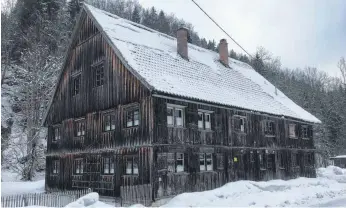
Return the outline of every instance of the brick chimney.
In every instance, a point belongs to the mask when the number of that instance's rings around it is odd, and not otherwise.
[[[229,66],[228,51],[228,44],[226,40],[227,39],[221,39],[219,45],[219,54],[220,60],[224,65]]]
[[[180,54],[184,59],[188,59],[188,34],[189,32],[187,28],[181,27],[177,30],[177,50],[178,54]]]

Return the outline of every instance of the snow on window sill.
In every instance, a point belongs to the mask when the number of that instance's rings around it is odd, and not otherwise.
[[[275,138],[277,136],[273,135],[265,135],[266,138]]]
[[[266,171],[268,169],[262,168],[260,168],[260,171]]]

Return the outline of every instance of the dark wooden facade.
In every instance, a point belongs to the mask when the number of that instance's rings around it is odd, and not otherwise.
[[[102,195],[119,196],[121,187],[149,184],[152,200],[184,192],[210,190],[229,182],[243,179],[252,180],[288,179],[300,176],[315,177],[312,125],[301,121],[229,107],[203,103],[153,92],[141,82],[133,72],[127,68],[92,19],[83,11],[56,91],[45,121],[48,131],[48,139],[46,163],[46,189],[74,189],[90,187]],[[176,106],[181,110],[182,126],[170,125],[168,119],[168,106]],[[207,112],[210,128],[201,129],[198,124],[200,112]],[[295,125],[296,138],[289,138],[289,125]],[[265,126],[270,122],[271,134],[267,135]],[[102,64],[102,73],[95,74],[98,65]],[[237,129],[239,118],[242,119],[242,130]],[[128,116],[133,123],[128,124]]]

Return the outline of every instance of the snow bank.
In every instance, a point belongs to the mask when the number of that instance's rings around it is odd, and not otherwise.
[[[107,204],[99,201],[99,194],[95,192],[91,193],[90,193],[67,205],[65,208],[82,208],[86,207],[90,208],[103,207],[114,207],[112,206]]]
[[[279,180],[275,180],[263,182],[243,181],[232,182],[213,190],[201,192],[187,193],[180,194],[169,201],[161,207],[215,207],[219,206],[236,207],[241,207],[256,206],[265,207],[269,206],[274,207],[310,206],[318,204],[328,203],[336,199],[346,199],[346,183],[345,185],[346,170],[332,166],[328,166],[330,167],[318,169],[318,178],[299,178],[287,181]]]
[[[18,182],[1,182],[1,195],[4,196],[14,195],[18,194],[37,193],[42,193],[46,191],[44,189],[45,185],[45,181],[43,180],[38,180],[40,181],[36,181]]]
[[[319,168],[317,171],[317,176],[320,177],[329,179],[338,181],[340,183],[346,183],[346,169],[344,169],[334,166],[329,166],[326,168]],[[346,184],[345,185],[346,187]]]

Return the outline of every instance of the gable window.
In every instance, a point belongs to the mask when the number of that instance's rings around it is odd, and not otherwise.
[[[292,138],[296,138],[297,134],[296,136],[296,125],[294,124],[289,124],[289,137]]]
[[[198,114],[198,128],[201,129],[211,129],[211,114],[209,112],[205,112],[199,111]]]
[[[209,171],[213,170],[213,164],[212,153],[200,153],[199,155],[200,167],[200,171]]]
[[[97,64],[92,67],[92,68],[94,75],[94,86],[96,87],[100,86],[104,84],[104,63],[102,60],[102,62]]]
[[[131,127],[140,125],[139,124],[139,109],[134,109],[126,111],[126,127]]]
[[[84,162],[82,158],[77,158],[79,159],[75,159],[74,162],[74,173],[77,174],[83,174],[84,170]]]
[[[53,141],[57,141],[61,139],[61,128],[59,127],[55,127],[54,130],[54,134]]]
[[[235,116],[233,118],[234,123],[234,127],[235,131],[241,132],[245,132],[246,117],[245,119],[245,117]]]
[[[73,84],[72,94],[75,95],[76,95],[80,93],[81,83],[81,75],[78,75],[74,77],[72,82]]]
[[[184,126],[184,109],[182,107],[168,106],[167,109],[167,124],[171,126]]]
[[[302,135],[303,139],[308,139],[309,137],[309,133],[308,126],[304,126],[306,125],[302,126]]]
[[[264,122],[264,131],[265,135],[267,135],[274,136],[275,134],[275,123],[273,121],[267,120],[265,121]]]
[[[114,170],[115,170],[114,166],[114,162],[113,158],[109,157],[105,157],[104,159],[103,157],[103,174],[114,174]]]
[[[111,113],[103,115],[103,129],[106,133],[106,131],[110,131],[115,130],[115,114]]]
[[[138,175],[138,158],[135,156],[126,156],[124,160],[125,164],[125,174],[130,175]]]
[[[85,123],[84,118],[83,120],[75,121],[75,136],[77,137],[84,136],[85,134]]]
[[[60,165],[59,160],[53,160],[52,165],[52,173],[55,174],[59,174]]]

